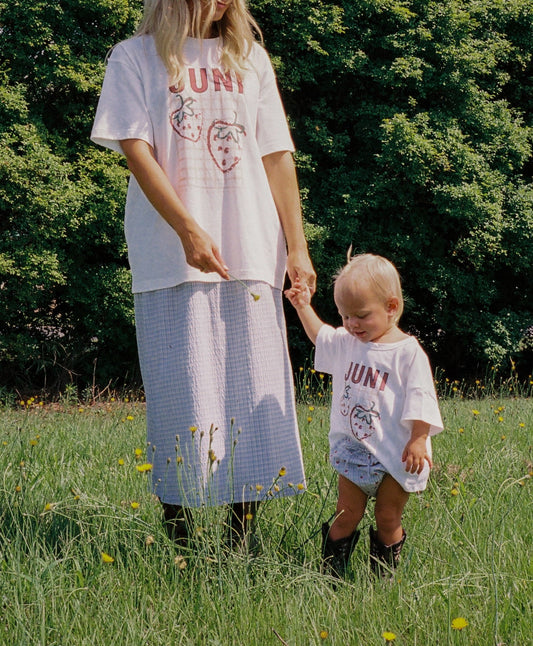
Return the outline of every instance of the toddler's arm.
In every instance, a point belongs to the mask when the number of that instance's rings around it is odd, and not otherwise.
[[[312,343],[315,344],[318,333],[320,329],[324,324],[317,315],[311,305],[311,293],[309,287],[296,280],[291,288],[285,291],[285,295],[295,308],[301,321],[305,331]]]
[[[431,469],[433,465],[431,458],[427,452],[427,445],[426,443],[429,432],[429,424],[418,420],[414,420],[411,436],[404,449],[402,456],[402,461],[406,463],[405,470],[411,473],[421,473],[424,467],[424,462],[427,461]]]

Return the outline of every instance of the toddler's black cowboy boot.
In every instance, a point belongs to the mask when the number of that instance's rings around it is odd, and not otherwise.
[[[329,535],[330,527],[326,521],[322,526],[322,554],[323,574],[329,574],[337,578],[344,578],[351,556],[361,533],[356,529],[350,536],[335,540],[332,540]]]
[[[378,538],[377,531],[371,526],[369,529],[370,535],[370,566],[373,574],[381,578],[393,578],[394,572],[399,562],[401,553],[406,537],[406,532],[402,529],[403,533],[402,538],[396,543],[389,546],[384,545]]]

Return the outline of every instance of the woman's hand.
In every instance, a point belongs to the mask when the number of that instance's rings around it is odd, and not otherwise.
[[[292,285],[299,283],[308,287],[312,297],[316,290],[316,274],[309,256],[306,249],[305,251],[290,251],[287,260],[287,272]]]

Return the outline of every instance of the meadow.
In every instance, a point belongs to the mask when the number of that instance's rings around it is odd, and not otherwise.
[[[446,430],[434,439],[435,468],[426,492],[411,496],[403,519],[408,537],[394,582],[372,581],[368,564],[368,528],[373,522],[371,504],[361,526],[362,537],[353,554],[349,578],[336,586],[320,572],[320,525],[335,511],[335,479],[327,460],[328,394],[301,382],[298,408],[308,487],[298,496],[268,502],[259,508],[257,524],[258,554],[230,553],[223,545],[225,510],[208,508],[194,513],[197,529],[191,549],[176,549],[162,528],[159,504],[149,492],[150,450],[144,440],[144,403],[127,398],[100,400],[84,406],[66,399],[52,405],[33,398],[0,409],[0,642],[10,646],[157,646],[182,645],[237,646],[380,645],[392,643],[396,646],[477,645],[525,646],[533,642],[533,507],[530,500],[533,482],[533,400],[530,393],[516,398],[513,392],[487,395],[482,386],[474,399],[449,383],[441,401]],[[281,474],[277,485],[298,487]]]

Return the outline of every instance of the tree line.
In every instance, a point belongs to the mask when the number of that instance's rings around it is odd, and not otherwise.
[[[250,0],[274,64],[294,138],[307,236],[320,282],[314,304],[325,321],[339,323],[331,295],[331,277],[346,259],[347,249],[383,254],[398,265],[407,301],[401,327],[419,337],[435,365],[453,376],[472,377],[491,367],[506,367],[512,362],[529,375],[533,358],[533,140],[533,3],[529,0]],[[141,0],[0,0],[0,387],[58,389],[66,384],[138,383],[132,300],[122,222],[128,172],[120,156],[92,145],[89,135],[110,46],[132,34],[142,11]],[[299,365],[309,357],[310,348],[289,306],[287,310],[292,358]]]

